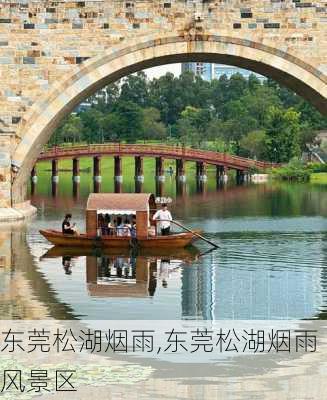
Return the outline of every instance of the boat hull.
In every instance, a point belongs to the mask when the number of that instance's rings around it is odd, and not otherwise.
[[[96,248],[94,247],[110,248],[114,249],[115,248],[123,249],[132,247],[130,237],[117,237],[109,236],[93,237],[85,234],[73,235],[64,234],[58,231],[52,230],[40,230],[41,235],[45,237],[48,241],[57,246],[81,247]],[[144,249],[161,249],[184,248],[197,239],[197,237],[191,233],[181,233],[177,234],[173,234],[166,236],[155,236],[137,240],[137,246]]]

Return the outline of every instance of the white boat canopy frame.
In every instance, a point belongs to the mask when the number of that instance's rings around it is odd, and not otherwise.
[[[136,215],[136,211],[134,210],[125,210],[121,209],[117,210],[103,209],[98,209],[97,211],[97,215],[101,214],[118,215]]]

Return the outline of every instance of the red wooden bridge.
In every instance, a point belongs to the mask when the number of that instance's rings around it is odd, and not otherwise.
[[[38,160],[75,159],[82,157],[89,157],[112,156],[118,157],[123,156],[146,157],[153,157],[165,159],[173,159],[185,161],[191,161],[233,169],[246,172],[254,168],[264,170],[273,166],[272,163],[245,158],[228,154],[211,151],[201,150],[178,146],[156,145],[134,144],[92,144],[87,145],[64,147],[53,147],[41,153]]]

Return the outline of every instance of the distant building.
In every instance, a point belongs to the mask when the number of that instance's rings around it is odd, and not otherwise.
[[[205,80],[209,81],[213,79],[218,79],[225,74],[229,79],[233,75],[237,73],[241,74],[241,75],[247,79],[253,73],[259,80],[263,80],[267,78],[251,71],[233,66],[218,64],[207,63],[199,62],[190,62],[188,63],[182,63],[182,72],[189,71],[193,72],[195,74],[201,76]]]
[[[209,81],[212,79],[213,73],[213,64],[209,63],[197,62],[191,62],[189,63],[182,63],[182,72],[192,72],[196,75],[200,76],[205,80]]]
[[[248,79],[250,75],[255,75],[259,80],[263,80],[266,79],[265,77],[256,73],[252,71],[240,68],[233,66],[223,65],[217,64],[213,64],[213,79],[219,79],[221,76],[225,75],[229,78],[233,75],[237,73],[241,74],[241,75],[247,79]]]

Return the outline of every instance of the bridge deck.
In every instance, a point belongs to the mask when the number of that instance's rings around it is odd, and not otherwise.
[[[161,145],[127,144],[92,144],[88,145],[65,147],[54,147],[43,152],[38,156],[38,161],[57,159],[68,159],[83,157],[92,157],[105,155],[120,156],[162,157],[166,159],[182,159],[186,161],[195,161],[204,162],[208,164],[215,165],[225,166],[229,168],[241,170],[247,170],[254,167],[261,169],[271,168],[274,164],[267,162],[254,160],[228,154],[211,151],[194,149],[186,147]]]

